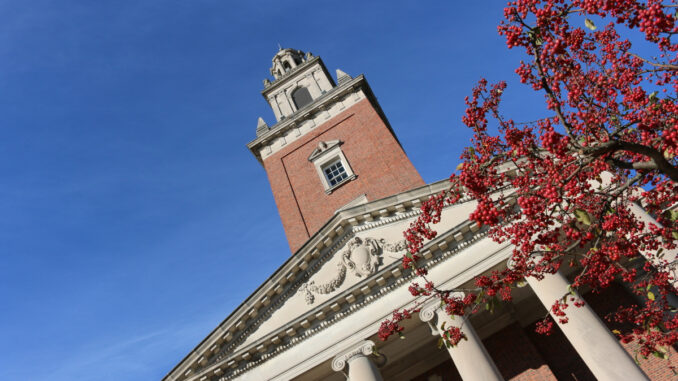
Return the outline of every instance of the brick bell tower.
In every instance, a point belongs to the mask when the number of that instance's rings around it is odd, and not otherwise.
[[[337,69],[337,84],[333,81],[320,57],[294,49],[282,49],[273,57],[270,71],[274,80],[265,79],[262,94],[272,108],[277,120],[270,128],[260,116],[256,130],[256,139],[247,145],[266,170],[291,250],[295,252],[341,208],[373,201],[405,191],[425,184],[403,150],[388,121],[363,75],[354,78]]]

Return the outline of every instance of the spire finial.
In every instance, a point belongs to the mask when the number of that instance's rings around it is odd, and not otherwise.
[[[279,51],[282,50],[281,44],[279,43],[278,42]]]

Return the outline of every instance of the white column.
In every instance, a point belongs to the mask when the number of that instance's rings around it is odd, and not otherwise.
[[[591,308],[586,304],[582,307],[572,306],[565,311],[569,322],[562,324],[558,321],[559,317],[552,315],[567,338],[593,374],[599,381],[638,380],[648,380],[647,377]],[[532,277],[526,277],[527,281],[537,296],[547,309],[552,314],[551,307],[555,301],[562,299],[564,295],[569,294],[568,288],[569,284],[566,278],[558,272],[554,274],[546,274],[542,280],[538,280]],[[582,298],[578,294],[576,298]]]
[[[375,346],[374,342],[367,340],[358,343],[335,357],[332,362],[332,369],[336,371],[340,371],[347,375],[349,381],[382,381],[382,378],[377,368],[371,361],[368,356],[372,354]]]
[[[464,322],[462,317],[451,318],[440,306],[440,300],[434,299],[423,306],[419,315],[421,320],[429,323],[434,333],[442,334],[440,328],[444,321],[446,327],[456,326],[460,328],[461,332],[465,334],[467,340],[460,341],[456,346],[447,348],[448,351],[461,377],[465,381],[473,381],[478,380],[486,381],[504,380],[469,321]]]
[[[655,252],[641,252],[642,255],[651,263],[657,267],[664,269],[668,269],[674,277],[673,286],[678,287],[678,264],[676,264],[676,258],[678,255],[678,248],[671,250],[664,250],[661,258],[657,257]],[[642,222],[645,224],[643,231],[647,233],[650,231],[647,224],[653,224],[660,228],[664,227],[650,215],[640,206],[634,202],[630,202],[629,207],[630,211]],[[673,263],[673,265],[669,267],[663,266],[664,263]]]

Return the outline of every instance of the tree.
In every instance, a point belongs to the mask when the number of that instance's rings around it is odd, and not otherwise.
[[[530,123],[517,123],[501,115],[499,107],[506,84],[480,81],[466,100],[467,108],[462,122],[474,131],[470,147],[461,154],[462,162],[450,179],[450,189],[424,203],[421,214],[405,233],[410,248],[402,263],[423,278],[423,287],[414,282],[410,288],[413,295],[433,295],[441,299],[449,315],[472,313],[497,299],[511,300],[511,288],[530,276],[538,279],[564,266],[574,268],[573,290],[603,291],[618,279],[646,300],[638,305],[623,305],[607,319],[634,324],[629,332],[616,332],[624,342],[637,340],[642,356],[653,354],[664,357],[668,347],[678,342],[678,315],[668,299],[676,293],[677,280],[675,253],[678,241],[678,210],[669,208],[678,205],[678,77],[678,45],[671,40],[678,31],[676,5],[663,5],[657,0],[518,0],[509,2],[498,30],[509,48],[523,49],[531,60],[521,63],[516,70],[521,82],[544,94],[548,117]],[[440,221],[442,208],[459,200],[464,195],[471,195],[478,203],[470,218],[489,228],[489,234],[495,241],[513,243],[512,266],[475,279],[476,288],[461,299],[450,296],[454,290],[441,290],[426,279],[426,269],[416,266],[423,243],[437,236],[433,225]],[[567,306],[580,306],[585,302],[565,294],[561,300],[555,300],[551,310],[561,323],[567,323]],[[379,334],[384,339],[403,329],[397,324],[413,311],[395,312],[393,318],[383,323]],[[646,40],[657,53],[652,58],[635,55],[632,43],[619,33]],[[445,337],[449,345],[455,345],[464,336],[452,326]],[[536,326],[544,334],[552,330],[553,320],[547,318]],[[642,220],[643,209],[656,220]],[[599,29],[590,18],[608,23]]]

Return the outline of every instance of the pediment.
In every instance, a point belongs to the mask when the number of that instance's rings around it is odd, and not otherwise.
[[[305,270],[275,304],[275,308],[271,309],[267,317],[263,319],[241,344],[231,349],[232,353],[239,353],[251,348],[255,348],[263,342],[271,342],[291,334],[290,329],[295,330],[321,324],[325,315],[338,308],[344,308],[337,305],[349,305],[364,294],[363,287],[378,287],[380,283],[387,284],[392,276],[393,265],[398,263],[407,250],[406,242],[403,237],[404,232],[417,214],[389,222],[386,218],[351,227],[335,238],[335,244],[320,256],[317,262]],[[445,225],[451,227],[463,223],[475,205],[469,203],[448,207],[444,212]],[[394,269],[399,276],[401,269],[399,265]]]
[[[422,189],[342,210],[269,278],[262,286],[189,355],[179,372],[184,376],[177,379],[193,380],[198,375],[226,373],[231,368],[239,373],[279,351],[303,340],[306,336],[320,331],[326,326],[352,313],[377,295],[388,292],[388,288],[405,281],[399,261],[406,252],[406,244],[402,233],[418,215],[420,202],[443,189],[447,185],[441,182]],[[459,243],[470,238],[479,227],[472,228],[468,218],[476,203],[466,199],[444,208],[442,222],[435,227],[441,234],[464,226],[466,233],[455,233],[446,239]]]
[[[310,161],[314,161],[320,157],[326,152],[339,145],[343,143],[339,140],[332,140],[330,141],[323,141],[319,142],[317,147],[314,149],[308,159]]]

